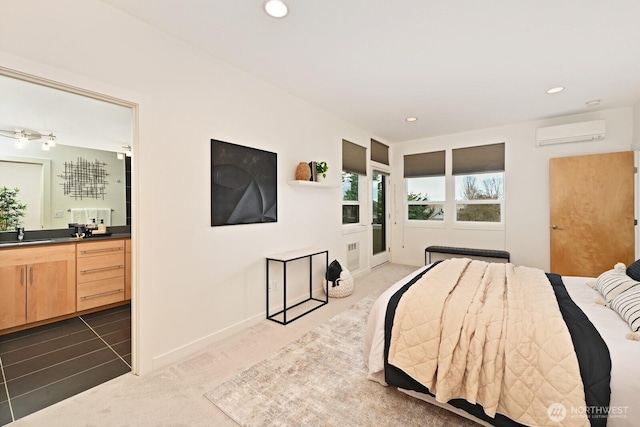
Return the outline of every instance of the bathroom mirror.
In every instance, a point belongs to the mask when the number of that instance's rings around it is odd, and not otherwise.
[[[26,230],[62,229],[72,222],[82,222],[83,214],[91,215],[98,211],[108,226],[130,225],[130,155],[133,142],[133,108],[125,102],[25,75],[0,67],[0,180],[0,187],[19,188],[18,201],[27,204],[26,216],[21,220]],[[20,144],[19,134],[23,131],[27,134],[26,143]],[[54,135],[54,146],[50,146],[49,134]]]

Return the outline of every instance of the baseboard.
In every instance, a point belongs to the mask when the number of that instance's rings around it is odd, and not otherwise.
[[[157,356],[153,358],[153,370],[163,367],[183,359],[212,344],[266,320],[266,312],[262,312],[249,318],[223,329],[210,334]],[[299,302],[308,299],[308,294],[288,298],[288,306],[292,306]],[[315,289],[312,295],[316,298],[323,299],[325,294],[322,289]],[[279,311],[283,308],[282,304],[271,308],[270,312],[274,313]]]
[[[152,371],[183,359],[212,344],[257,324],[266,319],[266,313],[262,312],[249,318],[221,330],[215,332],[169,351],[154,357]]]

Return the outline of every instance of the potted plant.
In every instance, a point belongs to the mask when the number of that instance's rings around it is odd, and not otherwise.
[[[316,162],[316,176],[318,177],[323,176],[321,177],[326,178],[326,174],[328,170],[328,166],[326,162],[324,161],[319,161],[321,162]]]
[[[24,217],[27,205],[22,203],[17,199],[17,195],[19,192],[19,188],[10,189],[4,186],[0,188],[0,231],[15,230],[20,224],[20,218]]]

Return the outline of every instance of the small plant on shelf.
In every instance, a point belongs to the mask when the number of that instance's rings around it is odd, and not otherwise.
[[[12,189],[5,187],[0,187],[0,231],[4,231],[13,230],[20,225],[20,218],[24,217],[27,205],[20,202],[17,197],[19,190],[18,188]]]
[[[324,161],[320,161],[322,162],[316,162],[316,170],[317,176],[322,175],[323,178],[326,178],[326,174],[328,170],[329,169],[327,163]]]

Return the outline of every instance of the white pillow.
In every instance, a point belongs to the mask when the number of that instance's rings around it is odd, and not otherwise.
[[[636,286],[624,292],[613,298],[610,304],[610,308],[614,310],[624,319],[628,322],[633,332],[637,332],[640,331],[640,287]]]
[[[611,300],[623,292],[639,285],[640,283],[627,276],[625,272],[618,269],[612,269],[601,274],[596,280],[595,287],[603,296],[606,304],[610,304]]]

